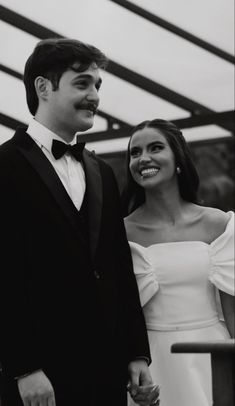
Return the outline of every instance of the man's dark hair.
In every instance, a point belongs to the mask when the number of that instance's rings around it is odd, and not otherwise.
[[[84,72],[94,62],[97,66],[97,67],[105,69],[107,65],[108,61],[105,55],[100,50],[93,46],[74,39],[58,38],[41,40],[36,46],[33,52],[26,62],[23,79],[26,91],[27,104],[32,115],[35,115],[39,103],[34,84],[36,77],[42,76],[50,80],[55,91],[58,88],[59,82],[62,75],[67,69],[72,69],[78,72]],[[78,67],[74,67],[74,63],[79,63]]]
[[[142,122],[132,129],[127,152],[127,179],[123,194],[123,204],[124,216],[127,215],[145,202],[145,190],[135,182],[132,176],[129,168],[130,158],[130,145],[132,137],[136,132],[145,128],[152,128],[160,131],[166,139],[174,155],[176,167],[179,167],[181,171],[178,175],[178,181],[180,196],[186,201],[198,203],[197,194],[199,183],[199,177],[195,166],[192,159],[191,153],[182,133],[172,122],[160,119],[155,119]]]

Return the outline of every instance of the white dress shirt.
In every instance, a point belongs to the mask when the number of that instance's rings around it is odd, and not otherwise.
[[[32,119],[29,124],[27,132],[31,137],[37,144],[41,149],[47,158],[53,166],[61,181],[66,190],[74,204],[77,209],[80,210],[84,196],[86,187],[84,170],[82,164],[75,159],[72,155],[66,152],[60,159],[56,160],[53,155],[51,151],[52,143],[53,139],[63,141],[59,136],[54,133],[34,119]],[[71,143],[75,144],[75,140]]]

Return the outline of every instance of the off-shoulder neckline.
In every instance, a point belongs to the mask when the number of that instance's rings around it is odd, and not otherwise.
[[[221,234],[215,239],[210,243],[207,243],[203,241],[197,240],[187,240],[177,241],[165,242],[155,243],[150,245],[146,247],[140,244],[133,241],[129,241],[130,244],[134,244],[139,246],[143,248],[143,249],[147,249],[153,247],[153,246],[168,245],[172,244],[193,243],[198,243],[211,247],[226,234],[231,221],[232,220],[234,215],[233,211],[229,211],[228,213],[230,217],[229,218],[227,223],[225,229],[222,234]]]

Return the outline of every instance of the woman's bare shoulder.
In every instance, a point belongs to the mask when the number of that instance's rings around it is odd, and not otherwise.
[[[138,207],[137,209],[132,212],[127,216],[124,219],[125,224],[134,223],[132,222],[138,223],[140,220],[140,208]]]
[[[216,208],[211,207],[207,207],[203,206],[205,207],[201,207],[202,211],[202,220],[204,224],[205,227],[213,227],[214,230],[219,234],[223,232],[228,222],[230,217],[228,213]]]
[[[130,241],[135,241],[139,231],[139,226],[141,221],[138,208],[136,210],[131,213],[131,214],[124,218],[124,222],[128,239]]]

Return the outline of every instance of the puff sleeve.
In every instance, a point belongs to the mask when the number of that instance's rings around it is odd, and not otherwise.
[[[139,291],[140,299],[142,307],[155,295],[159,288],[159,285],[155,274],[151,264],[145,254],[145,248],[133,242],[129,242],[131,250],[135,274]]]
[[[212,267],[211,268],[209,276],[209,280],[220,290],[224,291],[224,292],[234,296],[235,285],[235,281],[234,276],[235,276],[234,263],[234,213],[229,211],[230,218],[225,229],[224,233],[219,236],[216,240],[211,243],[210,248],[210,254]]]

